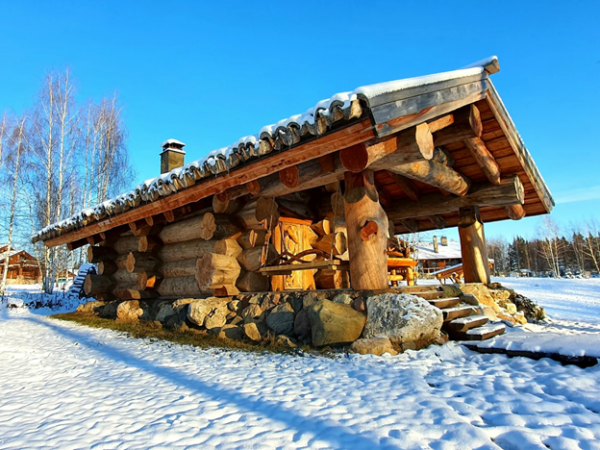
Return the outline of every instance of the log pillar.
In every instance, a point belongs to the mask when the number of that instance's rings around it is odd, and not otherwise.
[[[379,201],[377,190],[374,183],[373,173],[370,169],[359,173],[345,172],[345,181],[344,206],[347,227],[350,270],[350,282],[353,289],[358,290],[388,289],[387,258],[388,218]]]
[[[460,213],[459,232],[465,283],[479,283],[490,284],[490,274],[487,250],[484,233],[483,224],[480,217],[478,206],[460,208]]]

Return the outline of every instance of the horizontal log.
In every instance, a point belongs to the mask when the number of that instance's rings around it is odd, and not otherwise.
[[[151,252],[156,250],[162,246],[162,242],[157,237],[153,236],[140,236],[139,239],[138,248],[137,250],[141,252]]]
[[[510,205],[506,207],[506,212],[510,219],[515,220],[519,220],[526,216],[526,212],[523,206],[524,205],[518,204],[514,204],[516,205]]]
[[[160,232],[157,236],[163,244],[173,244],[200,239],[203,228],[202,220],[204,215],[198,215],[171,224],[167,224]]]
[[[243,271],[243,272],[238,278],[236,283],[236,287],[243,292],[255,292],[268,291],[270,286],[268,277],[262,275],[258,273],[254,272]]]
[[[95,264],[105,260],[113,260],[118,256],[114,249],[110,247],[98,246],[89,246],[88,249],[88,263]]]
[[[229,256],[211,253],[197,260],[197,264],[196,279],[201,290],[215,289],[227,285],[235,285],[241,271],[241,267],[236,258]]]
[[[97,268],[98,275],[110,275],[116,272],[119,268],[115,262],[116,261],[110,260],[106,260],[98,263]],[[121,269],[125,269],[124,265]]]
[[[272,244],[267,244],[266,246],[250,248],[243,251],[237,258],[238,261],[245,270],[253,272],[257,271],[263,266],[269,263],[278,256],[278,252]]]
[[[197,258],[191,258],[189,259],[180,260],[165,262],[163,262],[158,268],[159,273],[165,278],[173,278],[180,277],[195,276],[196,272],[197,262]]]
[[[198,297],[211,292],[202,292],[199,287],[195,276],[188,276],[190,277],[167,278],[163,279],[159,284],[156,290],[160,297]]]
[[[160,261],[164,262],[179,261],[195,258],[200,258],[207,254],[211,253],[226,254],[231,246],[224,240],[220,241],[214,240],[206,241],[202,239],[198,239],[194,240],[168,245],[165,245],[156,252],[156,255]]]
[[[464,196],[469,190],[471,183],[469,179],[446,165],[433,161],[419,161],[400,165],[392,167],[388,167],[388,170],[411,179],[419,181],[429,185],[437,187],[459,196]]]
[[[245,249],[264,245],[266,236],[266,230],[248,230],[237,238],[237,242],[238,242],[242,249]]]
[[[145,271],[147,272],[142,272],[137,274],[136,282],[138,290],[152,290],[156,288],[158,284],[163,278],[161,274],[157,272],[149,271]]]
[[[133,251],[138,251],[139,243],[139,238],[135,236],[128,236],[124,237],[121,237],[115,240],[110,246],[113,247],[117,254],[121,255],[125,254],[126,255]]]
[[[243,223],[245,229],[250,229],[261,230],[276,226],[278,217],[278,204],[271,198],[257,198],[246,203],[236,216],[237,219]]]
[[[522,204],[524,200],[524,191],[523,186],[518,177],[503,179],[500,185],[493,185],[488,182],[474,184],[469,193],[462,197],[448,197],[438,193],[422,195],[419,202],[404,202],[393,206],[386,211],[389,218],[395,222],[406,219],[431,216],[458,212],[462,207],[477,206],[507,206],[515,204]]]
[[[229,238],[240,234],[240,229],[232,223],[230,216],[223,214],[212,214],[211,212],[204,214],[201,220],[200,235],[201,239],[209,240],[214,239],[219,240]]]
[[[99,294],[110,293],[115,285],[114,280],[107,276],[103,275],[98,275],[88,274],[84,282],[84,291],[87,297],[92,296]]]
[[[130,252],[127,258],[127,271],[131,273],[138,273],[146,271],[154,271],[160,263],[160,259],[159,259],[154,255],[150,253],[146,253],[140,252],[134,251],[136,252]]]
[[[229,198],[227,190],[226,192],[214,195],[212,201],[212,206],[214,213],[219,214],[223,214],[232,215],[237,213],[242,207],[244,203],[242,199],[237,197],[233,198]]]
[[[119,269],[109,276],[115,281],[115,284],[135,284],[137,278],[137,274],[129,272],[125,269]]]

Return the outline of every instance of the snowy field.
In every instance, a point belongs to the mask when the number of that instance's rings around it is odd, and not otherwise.
[[[333,448],[356,449],[389,448],[438,449],[600,449],[600,366],[584,369],[551,361],[477,354],[453,343],[392,357],[350,355],[331,358],[309,356],[261,354],[198,349],[159,342],[131,339],[109,330],[91,329],[46,317],[43,312],[0,309],[0,449],[45,448],[257,448]],[[539,301],[551,315],[554,310],[572,314],[550,323],[554,333],[585,335],[600,326],[600,318],[592,313],[600,303],[600,291],[596,280],[566,280],[562,286],[560,280],[500,280]],[[561,306],[559,287],[566,297]],[[575,311],[586,312],[586,322]]]

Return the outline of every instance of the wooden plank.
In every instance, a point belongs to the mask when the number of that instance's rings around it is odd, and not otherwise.
[[[387,136],[415,125],[442,115],[450,113],[463,106],[473,103],[484,98],[488,83],[487,79],[427,93],[375,107],[370,110],[375,120],[377,133],[379,137]]]
[[[349,263],[345,261],[315,261],[306,263],[262,267],[258,270],[261,274],[270,276],[277,275],[288,275],[295,271],[312,270],[349,270]]]
[[[148,204],[128,211],[44,242],[47,247],[52,247],[77,240],[123,225],[155,215],[167,212],[184,205],[224,191],[229,188],[258,179],[292,166],[342,149],[372,139],[374,134],[369,120],[365,120],[285,151],[279,152],[229,172]]]

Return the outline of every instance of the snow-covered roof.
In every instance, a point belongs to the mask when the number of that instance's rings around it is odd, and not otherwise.
[[[414,251],[413,256],[416,261],[426,260],[441,260],[439,259],[448,260],[457,259],[462,260],[462,255],[459,241],[448,240],[447,245],[442,245],[440,241],[438,241],[438,252],[436,253],[432,242],[420,242],[414,245]]]
[[[175,139],[169,138],[171,139],[168,139],[161,144],[161,147],[163,147],[174,144],[177,145],[184,147],[186,144],[182,142]]]
[[[498,71],[498,60],[494,55],[462,69],[430,75],[362,86],[352,91],[338,93],[327,99],[321,101],[303,113],[286,118],[276,123],[262,127],[257,134],[242,137],[229,146],[214,150],[204,157],[156,177],[145,181],[132,190],[95,206],[84,210],[69,218],[42,229],[32,237],[32,242],[50,239],[86,226],[93,223],[165,197],[196,184],[204,179],[232,171],[246,162],[256,160],[274,151],[284,150],[297,144],[305,138],[319,137],[341,124],[365,115],[364,107],[370,110],[370,115],[375,123],[389,121],[387,106],[400,102],[410,102],[415,95],[432,93],[438,89],[463,89],[459,95],[467,95],[476,82],[487,79],[487,75]],[[376,131],[381,136],[400,130],[382,127]],[[417,112],[419,105],[410,105],[406,113]],[[163,145],[171,143],[184,144],[169,138]],[[431,102],[444,102],[440,98],[433,96]]]

